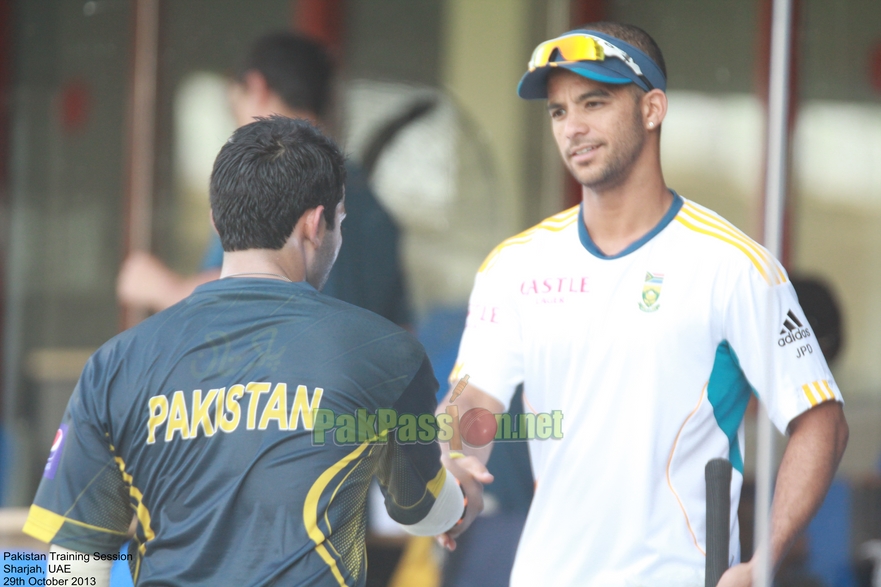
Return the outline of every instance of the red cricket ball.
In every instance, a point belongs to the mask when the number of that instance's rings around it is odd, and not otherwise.
[[[481,408],[474,408],[467,411],[461,418],[459,427],[461,435],[467,445],[477,448],[482,447],[490,443],[496,434],[497,430],[497,422],[494,414],[488,410]]]

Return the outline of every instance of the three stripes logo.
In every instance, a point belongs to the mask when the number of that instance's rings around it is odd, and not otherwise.
[[[783,327],[780,332],[781,337],[778,340],[778,346],[783,347],[789,344],[812,336],[810,331],[796,316],[791,310],[789,310],[783,323]]]

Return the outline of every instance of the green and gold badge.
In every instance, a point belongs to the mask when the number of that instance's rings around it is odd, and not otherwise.
[[[663,274],[653,274],[647,271],[642,292],[642,299],[639,303],[639,308],[645,312],[653,312],[659,309],[658,301],[660,296],[664,278]]]

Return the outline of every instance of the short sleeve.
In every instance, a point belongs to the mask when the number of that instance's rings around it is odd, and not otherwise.
[[[523,350],[519,314],[511,294],[513,290],[504,268],[496,257],[499,253],[493,252],[478,272],[469,301],[468,313],[456,363],[450,376],[450,385],[454,384],[467,375],[469,383],[491,395],[507,407],[518,385],[523,382]]]
[[[805,411],[825,401],[844,401],[821,351],[813,330],[798,302],[796,294],[783,269],[779,268],[779,283],[771,282],[769,277],[751,268],[735,280],[730,296],[724,323],[725,336],[738,358],[741,369],[760,400],[765,404],[771,419],[779,430],[785,433],[790,422]]]
[[[98,420],[94,410],[90,408],[90,386],[94,373],[90,360],[70,400],[52,446],[47,463],[23,532],[43,541],[83,552],[115,552],[125,540],[133,514],[129,498],[129,488],[113,455],[105,426]]]

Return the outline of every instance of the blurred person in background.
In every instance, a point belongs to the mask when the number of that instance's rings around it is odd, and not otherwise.
[[[411,321],[410,308],[398,252],[399,230],[393,219],[373,194],[362,171],[351,162],[347,162],[346,204],[349,219],[343,229],[344,243],[323,292],[334,297],[372,311],[399,325],[408,325]],[[230,103],[238,126],[250,123],[254,118],[277,114],[293,118],[302,118],[321,126],[330,110],[334,71],[330,56],[318,43],[293,33],[277,32],[258,39],[237,69],[230,93]],[[154,255],[143,251],[132,252],[123,262],[117,283],[117,292],[120,303],[127,308],[160,311],[188,296],[198,285],[219,278],[223,250],[215,232],[199,270],[195,275],[182,275],[173,271]]]

